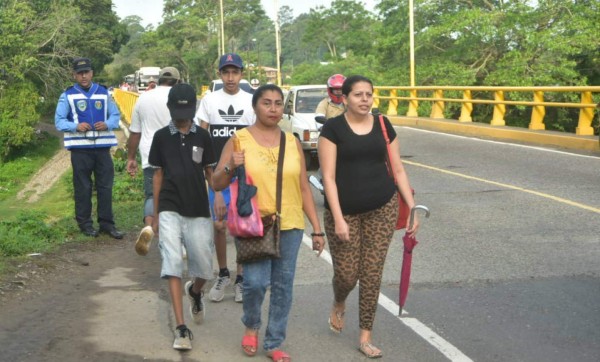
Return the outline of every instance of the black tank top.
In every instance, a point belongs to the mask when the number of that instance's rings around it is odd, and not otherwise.
[[[396,190],[392,176],[388,172],[386,163],[387,155],[387,149],[381,128],[379,120],[374,118],[371,132],[364,135],[358,135],[353,132],[345,118],[344,114],[327,121],[323,127],[320,136],[325,138],[337,145],[336,174],[336,182],[341,210],[344,215],[352,215],[367,212],[381,207],[389,201]],[[384,122],[391,142],[395,139],[396,133],[388,119],[384,117]],[[325,207],[329,210],[329,206],[325,198]]]

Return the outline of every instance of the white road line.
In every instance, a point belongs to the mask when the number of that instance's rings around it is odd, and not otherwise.
[[[378,303],[385,309],[397,318],[404,324],[439,351],[450,360],[454,362],[472,362],[474,361],[464,354],[457,348],[448,342],[428,327],[415,318],[410,318],[397,316],[399,309],[399,305],[394,302],[382,293],[380,293]],[[324,249],[319,258],[321,258],[331,265],[332,261],[330,253]],[[304,233],[303,243],[312,250],[312,238]],[[407,311],[403,309],[403,315],[408,315]]]
[[[515,147],[524,148],[565,155],[586,158],[596,159],[600,159],[600,157],[591,155],[585,155],[574,153],[562,151],[541,147],[526,145],[515,143],[506,142],[484,139],[466,136],[457,135],[434,131],[422,129],[406,126],[396,126],[394,127],[408,128],[412,130],[424,133],[430,133],[449,137],[465,139],[476,141],[503,145]]]

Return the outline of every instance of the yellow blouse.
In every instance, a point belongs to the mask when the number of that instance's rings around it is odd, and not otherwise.
[[[261,216],[276,213],[276,187],[277,165],[279,154],[279,146],[272,148],[260,146],[246,128],[236,132],[245,155],[245,170],[252,178],[253,183],[257,188],[257,199]],[[300,187],[301,159],[293,134],[286,132],[286,144],[283,167],[282,180],[281,223],[281,230],[304,229],[304,218],[302,197]]]

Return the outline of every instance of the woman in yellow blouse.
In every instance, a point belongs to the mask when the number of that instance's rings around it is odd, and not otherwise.
[[[270,294],[269,317],[263,344],[268,356],[276,362],[285,362],[290,360],[289,355],[279,349],[285,338],[289,312],[291,308],[294,277],[297,257],[304,230],[304,213],[312,225],[313,249],[321,253],[325,243],[307,178],[304,158],[300,143],[292,134],[286,133],[281,202],[281,259],[269,259],[243,264],[244,275],[243,288],[243,314],[242,321],[246,328],[242,343],[243,351],[250,356],[256,355],[258,345],[258,332],[261,326],[261,308],[267,288],[270,284]],[[278,125],[283,113],[283,94],[280,88],[274,85],[268,84],[257,89],[253,96],[252,103],[256,116],[255,124],[237,132],[236,136],[240,143],[242,152],[234,152],[233,137],[226,144],[212,178],[214,190],[219,190],[230,185],[235,168],[244,164],[246,172],[252,176],[253,183],[257,188],[257,202],[262,217],[276,212],[276,180],[281,130]]]

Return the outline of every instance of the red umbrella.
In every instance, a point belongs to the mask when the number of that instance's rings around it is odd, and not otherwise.
[[[407,232],[403,238],[404,248],[403,259],[400,279],[399,302],[399,315],[402,316],[402,310],[406,300],[408,292],[411,271],[412,257],[412,251],[418,242],[414,236],[409,236]],[[420,205],[416,205],[411,210],[409,230],[412,227],[416,211],[420,209],[425,211],[425,216],[429,218],[430,212],[426,206]]]

